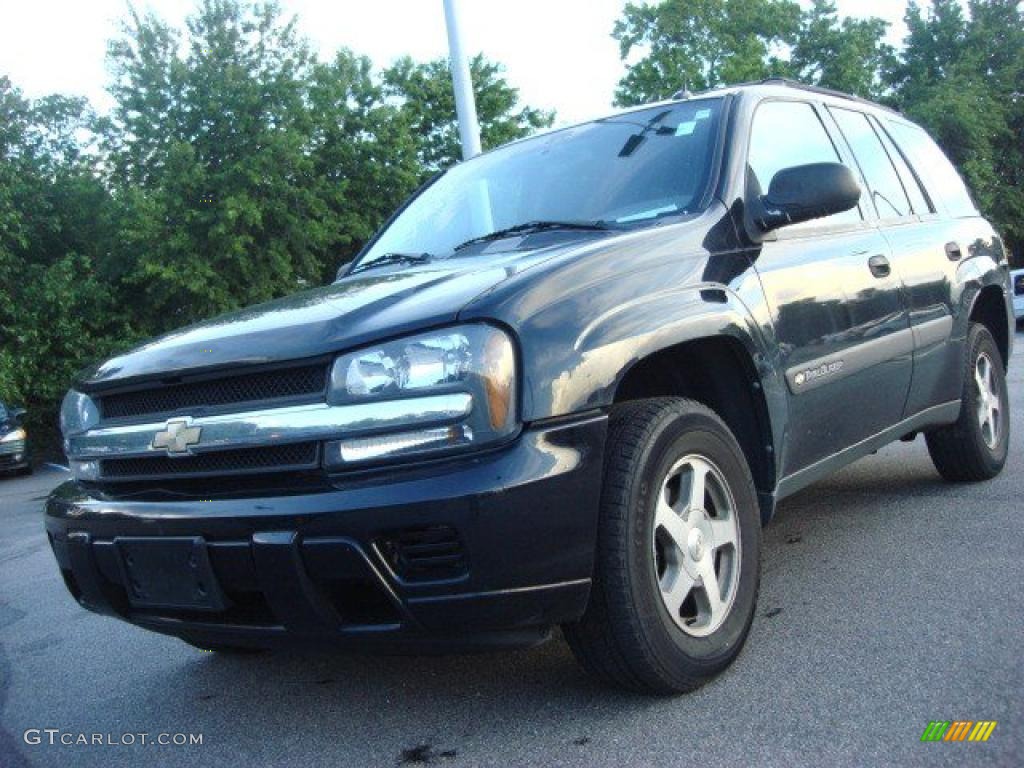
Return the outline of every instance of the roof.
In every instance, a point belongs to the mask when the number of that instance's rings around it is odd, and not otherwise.
[[[857,103],[894,114],[899,115],[897,111],[876,102],[836,90],[808,84],[784,77],[771,77],[765,79],[716,88],[696,93],[691,93],[684,89],[673,95],[673,100],[682,100],[690,98],[704,97],[719,93],[733,93],[743,90],[752,90],[762,88],[784,88],[793,89]]]

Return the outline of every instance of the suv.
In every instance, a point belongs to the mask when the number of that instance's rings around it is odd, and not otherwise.
[[[1009,429],[1006,371],[1012,337],[1007,258],[1001,240],[980,215],[952,165],[922,129],[879,105],[778,80],[676,98],[510,144],[454,167],[417,192],[330,285],[174,332],[83,372],[62,406],[62,429],[75,480],[59,487],[46,503],[46,530],[68,587],[82,605],[208,649],[227,651],[307,640],[387,651],[515,646],[540,642],[559,624],[581,664],[605,681],[647,692],[689,691],[726,667],[739,653],[756,614],[762,529],[780,500],[892,441],[923,433],[938,472],[952,482],[995,477],[1006,461]]]

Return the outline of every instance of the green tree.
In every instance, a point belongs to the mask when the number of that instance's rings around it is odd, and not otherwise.
[[[368,59],[343,50],[329,64],[318,64],[314,69],[309,97],[312,126],[310,149],[314,163],[313,174],[322,181],[327,206],[333,214],[323,280],[331,279],[339,263],[349,261],[380,225],[418,185],[422,170],[418,154],[420,145],[403,111],[397,106],[385,102],[382,89]]]
[[[155,17],[132,13],[121,38],[110,44],[109,57],[115,78],[111,91],[117,101],[107,130],[115,186],[128,189],[124,200],[134,202],[120,255],[127,280],[139,292],[139,319],[146,332],[154,332],[291,291],[304,281],[319,281],[333,226],[308,144],[312,123],[306,103],[314,59],[291,22],[283,22],[275,4],[246,6],[232,0],[204,0],[188,23],[187,46],[182,54],[178,34]]]
[[[457,161],[451,84],[444,62],[404,63],[384,76],[365,58],[344,50],[328,62],[319,61],[276,5],[230,0],[200,0],[184,31],[173,28],[154,15],[130,10],[121,32],[108,48],[114,109],[99,119],[84,100],[54,95],[32,102],[0,76],[0,400],[27,404],[37,449],[57,448],[56,409],[76,370],[144,337],[333,278],[338,263],[349,259],[428,173]],[[474,63],[485,143],[494,146],[550,124],[553,116],[522,105],[496,65],[479,58]]]
[[[103,280],[96,266],[115,240],[114,202],[97,173],[97,155],[86,151],[95,142],[90,130],[93,115],[84,100],[52,96],[30,103],[5,79],[0,79],[0,400],[27,405],[30,427],[42,452],[55,441],[57,405],[74,372],[93,359],[131,338],[123,305],[116,298],[116,284]]]
[[[886,21],[875,17],[862,19],[847,17],[840,20],[833,0],[814,0],[812,6],[803,13],[791,56],[790,67],[794,77],[804,82],[870,98],[880,98],[887,89],[882,75],[892,65],[895,52],[884,40],[889,26]]]
[[[461,159],[457,118],[449,63],[446,58],[418,64],[405,56],[383,71],[384,94],[400,104],[404,119],[418,140],[418,156],[425,173],[430,174],[454,164]],[[481,133],[481,142],[484,148],[491,148],[528,135],[553,123],[554,114],[519,104],[519,91],[507,83],[501,66],[478,55],[470,63]]]
[[[902,55],[889,71],[895,105],[930,131],[964,176],[984,214],[994,222],[1020,260],[1024,246],[1024,8],[1015,0],[973,0],[966,15],[957,0],[936,0],[927,12],[914,2],[909,3],[906,16],[908,33]]]
[[[788,74],[789,66],[777,55],[784,47],[796,41],[800,23],[800,5],[790,0],[665,0],[659,4],[627,3],[623,15],[615,24],[612,36],[619,42],[621,58],[628,61],[636,50],[643,54],[630,68],[615,92],[615,105],[628,106],[666,98],[683,87],[700,90],[727,84],[759,79],[777,74]]]

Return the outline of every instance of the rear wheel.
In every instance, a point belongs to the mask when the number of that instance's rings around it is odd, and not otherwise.
[[[593,589],[583,619],[562,629],[580,664],[600,679],[630,689],[653,694],[691,691],[727,667],[739,653],[752,623],[759,583],[760,519],[756,494],[742,451],[730,431],[717,415],[698,403],[674,397],[628,402],[614,408],[610,420]]]
[[[1007,457],[1010,425],[1008,395],[1002,359],[994,339],[985,326],[975,323],[970,326],[966,344],[967,349],[959,419],[954,424],[931,431],[926,436],[929,453],[936,468],[945,479],[951,481],[979,481],[993,478],[1002,470]]]

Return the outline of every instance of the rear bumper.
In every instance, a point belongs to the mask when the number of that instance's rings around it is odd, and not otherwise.
[[[379,649],[472,647],[528,643],[543,638],[552,625],[578,618],[586,605],[593,565],[606,419],[601,413],[574,421],[527,430],[514,444],[496,452],[431,466],[413,467],[339,481],[335,490],[291,496],[175,501],[112,500],[72,482],[57,488],[46,504],[47,535],[70,592],[87,608],[154,630],[200,642],[266,645],[307,641]],[[225,600],[223,611],[156,609],[134,602],[118,546],[118,537],[200,537]]]

